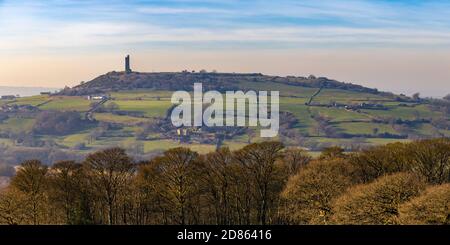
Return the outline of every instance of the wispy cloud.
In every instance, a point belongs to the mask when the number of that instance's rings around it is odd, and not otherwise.
[[[194,8],[162,7],[140,7],[136,9],[138,13],[151,14],[159,15],[168,14],[174,15],[181,14],[232,14],[233,12],[228,10],[213,8],[199,8],[201,7]]]
[[[382,89],[401,91],[408,87],[412,91],[421,91],[433,95],[440,95],[448,85],[449,78],[450,26],[450,1],[438,0],[421,1],[415,0],[276,0],[176,0],[154,1],[144,0],[0,0],[0,63],[1,71],[0,84],[42,85],[62,87],[64,82],[69,85],[109,70],[122,68],[120,56],[128,52],[132,54],[138,69],[146,70],[213,69],[224,69],[228,71],[261,72],[280,75],[295,74],[305,75],[313,73],[353,82],[367,81],[365,85]]]
[[[393,1],[381,0],[377,1],[361,0],[339,1],[295,1],[291,0],[271,1],[254,0],[248,1],[189,1],[185,0],[157,2],[133,1],[85,1],[61,0],[41,1],[37,0],[13,1],[0,1],[0,51],[7,51],[57,48],[56,49],[138,44],[144,46],[185,42],[190,43],[200,42],[207,46],[209,42],[262,43],[273,48],[320,46],[325,47],[336,46],[353,47],[358,46],[397,47],[418,46],[425,47],[450,46],[450,3],[443,1]]]

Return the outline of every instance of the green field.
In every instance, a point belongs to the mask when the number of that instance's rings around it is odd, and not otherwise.
[[[390,143],[398,142],[402,142],[406,143],[412,141],[408,139],[398,139],[380,138],[370,138],[366,141],[372,144],[378,145],[382,145]]]
[[[88,111],[92,102],[83,97],[70,97],[66,96],[62,97],[58,96],[59,97],[52,97],[50,102],[43,105],[39,107],[41,110],[50,110],[71,111],[78,111],[82,112],[84,111]]]
[[[338,108],[316,107],[311,107],[311,112],[328,118],[330,119],[330,122],[343,122],[364,121],[370,121],[371,119],[370,115],[364,114],[366,113],[360,113],[352,111],[349,111],[342,108]]]
[[[203,144],[180,144],[179,142],[172,140],[158,140],[156,141],[143,141],[144,147],[144,151],[146,152],[159,151],[169,150],[167,149],[178,147],[185,147],[190,148],[190,149],[199,153],[206,153],[211,152],[215,150],[215,145]]]
[[[93,116],[95,120],[99,121],[117,123],[127,125],[133,125],[145,122],[148,122],[152,119],[128,116],[122,115],[117,115],[110,113],[94,113]]]
[[[24,97],[18,98],[13,102],[14,104],[23,105],[28,105],[37,106],[49,100],[51,98],[47,95],[38,95],[36,96]]]
[[[165,117],[168,109],[172,106],[171,101],[155,100],[116,100],[107,102],[105,106],[108,106],[109,103],[113,103],[117,104],[119,110],[126,111],[140,112],[144,115],[148,117]]]
[[[11,132],[16,133],[24,132],[27,133],[31,132],[32,129],[34,124],[34,119],[28,118],[10,118],[0,123],[0,131],[4,131],[3,132],[7,131]]]
[[[80,143],[84,143],[87,144],[87,140],[89,133],[81,133],[77,134],[73,134],[63,138],[61,142],[60,140],[60,143],[68,147],[73,147],[78,144]]]
[[[354,134],[363,134],[367,135],[388,133],[393,134],[398,134],[398,132],[392,128],[392,126],[388,124],[377,123],[365,122],[350,122],[346,123],[340,123],[336,124],[337,128],[341,129],[343,133]]]
[[[9,147],[14,146],[14,144],[12,140],[8,139],[0,138],[0,146],[5,146]]]
[[[283,99],[282,101],[281,99],[280,110],[283,111],[288,111],[292,113],[297,119],[299,123],[300,124],[296,125],[300,132],[305,133],[311,133],[313,127],[315,123],[314,119],[311,118],[311,115],[309,111],[307,106],[300,102],[296,103],[291,103],[287,102]]]
[[[118,100],[155,100],[159,98],[159,99],[164,100],[170,100],[170,99],[172,95],[173,91],[165,91],[145,90],[137,90],[133,91],[124,91],[114,92],[110,93],[110,96]]]
[[[431,119],[442,115],[441,113],[432,111],[425,105],[417,105],[419,106],[412,107],[390,106],[388,106],[388,110],[361,110],[364,112],[376,117],[387,119],[390,118],[399,118],[405,120],[412,120],[422,118]]]
[[[365,93],[361,93],[353,91],[342,90],[338,89],[323,89],[314,99],[313,101],[325,104],[332,102],[345,103],[351,104],[352,103],[358,103],[362,101],[371,101],[375,102],[381,100],[383,101],[387,99],[378,95]]]

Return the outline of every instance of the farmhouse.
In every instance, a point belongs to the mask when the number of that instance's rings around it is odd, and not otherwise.
[[[104,100],[108,98],[108,96],[104,95],[92,95],[94,96],[88,95],[86,98],[89,100]]]

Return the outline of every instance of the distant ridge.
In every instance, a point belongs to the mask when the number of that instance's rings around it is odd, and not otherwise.
[[[381,92],[373,88],[369,88],[354,84],[341,82],[323,77],[317,78],[313,76],[305,77],[301,77],[289,76],[285,77],[264,75],[260,73],[226,73],[204,72],[154,72],[150,73],[136,72],[129,73],[112,71],[97,77],[90,81],[71,88],[67,88],[60,92],[60,94],[67,95],[83,95],[108,92],[112,91],[145,89],[166,90],[192,90],[194,82],[202,82],[205,90],[210,90],[212,89],[220,91],[238,89],[246,89],[241,86],[241,82],[268,82],[284,84],[294,86],[317,88],[333,88],[366,93],[392,95],[391,93]]]

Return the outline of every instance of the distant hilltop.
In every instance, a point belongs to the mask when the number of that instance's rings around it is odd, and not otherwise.
[[[276,90],[276,86],[280,84],[314,88],[331,88],[375,94],[389,94],[391,93],[381,92],[376,89],[364,87],[356,84],[340,82],[323,77],[317,77],[313,76],[305,77],[287,76],[285,77],[264,75],[260,73],[224,73],[200,71],[201,72],[190,72],[186,71],[178,72],[153,72],[149,73],[143,72],[119,72],[113,71],[97,77],[89,82],[86,82],[72,88],[66,88],[59,93],[62,95],[85,95],[102,93],[114,91],[147,89],[164,90],[192,90],[194,82],[202,82],[205,90],[217,90],[221,91],[239,89],[245,90],[245,84],[250,83],[272,84],[271,89]]]
[[[323,77],[316,77],[312,75],[307,77],[289,76],[284,77],[264,75],[260,73],[230,73],[208,72],[204,70],[197,72],[193,71],[171,72],[133,72],[131,68],[131,62],[130,55],[126,55],[124,62],[124,71],[120,72],[113,71],[100,76],[88,82],[83,82],[79,85],[72,88],[66,88],[57,94],[70,96],[89,95],[119,91],[124,91],[148,89],[153,90],[166,90],[171,91],[180,90],[191,91],[194,83],[202,83],[205,90],[216,90],[220,91],[233,90],[246,90],[250,87],[258,86],[263,87],[268,90],[276,90],[281,85],[297,86],[302,87],[324,89],[338,89],[356,92],[381,95],[387,97],[397,97],[393,93],[381,92],[373,88],[369,88],[354,84],[341,82]],[[406,99],[405,95],[397,98]]]

